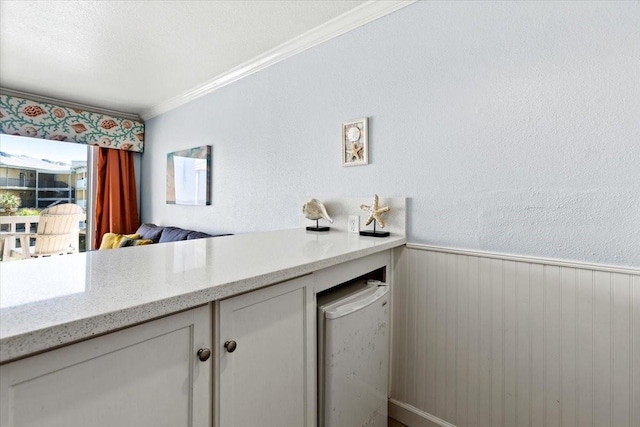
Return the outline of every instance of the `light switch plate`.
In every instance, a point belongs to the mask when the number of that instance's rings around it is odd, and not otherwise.
[[[360,231],[359,224],[359,216],[349,216],[348,221],[348,232],[353,233],[357,233]]]

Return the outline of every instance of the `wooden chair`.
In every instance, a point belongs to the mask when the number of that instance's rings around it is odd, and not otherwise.
[[[17,258],[42,257],[57,255],[61,255],[77,252],[79,229],[79,222],[82,216],[83,212],[82,208],[75,204],[61,204],[43,210],[40,214],[36,233],[24,233],[21,239],[21,249],[13,249],[11,256],[13,259],[15,253]],[[24,242],[29,242],[31,238],[35,238],[35,246],[24,245]]]

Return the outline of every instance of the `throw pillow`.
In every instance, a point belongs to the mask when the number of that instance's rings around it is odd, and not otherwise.
[[[159,240],[159,243],[180,241],[183,240],[187,240],[187,235],[193,231],[189,230],[185,230],[178,227],[167,226],[165,227]]]
[[[120,245],[123,239],[139,239],[141,235],[135,234],[126,235],[115,233],[105,233],[104,235],[99,249],[111,249],[120,247]]]
[[[121,248],[125,247],[138,246],[152,244],[153,242],[152,240],[148,239],[135,239],[124,237],[120,242],[119,246],[117,247]]]
[[[157,226],[155,224],[147,223],[143,223],[136,232],[136,234],[139,234],[142,239],[151,239],[154,243],[158,243],[160,239],[162,233],[165,227]]]

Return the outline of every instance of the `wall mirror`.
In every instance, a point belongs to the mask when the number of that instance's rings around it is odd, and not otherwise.
[[[167,192],[166,196],[167,204],[190,205],[211,205],[211,158],[212,146],[201,146],[194,148],[173,152],[167,154]]]

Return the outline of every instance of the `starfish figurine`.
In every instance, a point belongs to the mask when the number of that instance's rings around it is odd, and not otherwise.
[[[356,161],[361,160],[362,150],[362,146],[359,144],[355,142],[351,144],[351,147],[349,153],[349,161],[351,161],[355,158]]]
[[[379,207],[379,198],[376,193],[373,200],[373,205],[370,206],[366,205],[361,205],[360,208],[366,211],[370,214],[367,220],[366,225],[368,225],[375,220],[379,224],[381,228],[386,227],[382,218],[382,214],[390,211],[390,207],[386,206],[382,207]]]

